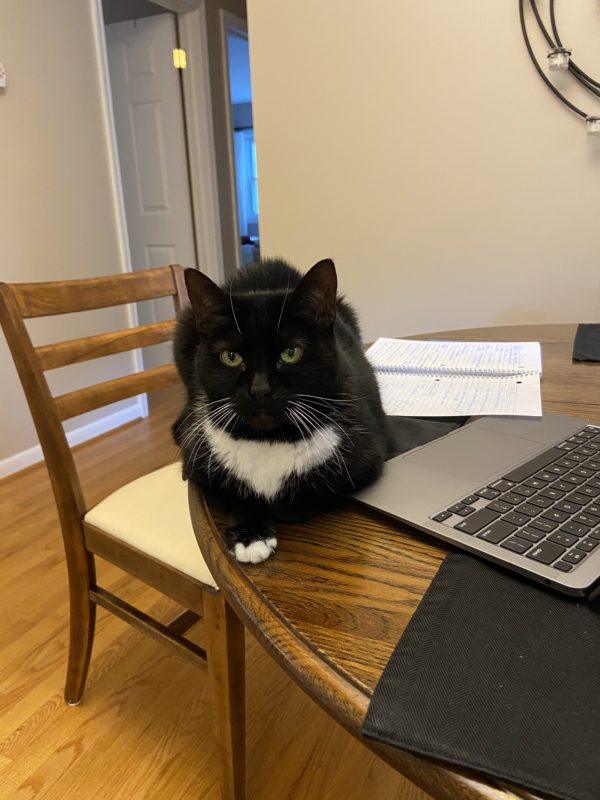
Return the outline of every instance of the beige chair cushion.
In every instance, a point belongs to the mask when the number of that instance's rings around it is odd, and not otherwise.
[[[208,585],[217,587],[205,563],[195,537],[190,519],[188,503],[187,482],[182,480],[180,463],[174,463],[136,479],[113,493],[89,511],[84,518],[86,522],[164,563]]]

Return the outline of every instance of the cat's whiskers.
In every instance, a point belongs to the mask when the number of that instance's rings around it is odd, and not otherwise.
[[[191,449],[189,459],[193,469],[207,455],[203,448],[207,438],[205,426],[205,420],[213,415],[220,417],[220,411],[224,415],[228,411],[231,404],[227,398],[209,402],[203,399],[197,401],[192,411],[186,416],[185,421],[194,414],[196,418],[189,424],[185,433],[181,441],[182,448]],[[209,456],[211,448],[207,448]]]
[[[325,426],[321,424],[317,417],[309,416],[306,410],[297,403],[294,408],[290,409],[291,412],[311,437],[315,435],[319,435],[326,440],[328,440],[325,434]],[[336,447],[332,454],[335,455]]]
[[[237,416],[237,412],[234,411],[233,404],[228,400],[224,400],[220,406],[208,412],[207,417],[208,421],[215,425],[219,425],[223,422],[225,418],[228,418],[230,414]]]
[[[220,423],[219,427],[224,431],[226,431],[230,424],[234,421],[233,431],[239,420],[239,416],[233,409],[231,403],[228,403],[229,409],[228,407],[229,415],[222,416],[219,421]],[[213,449],[209,445],[207,449],[208,455],[207,477],[210,482],[214,466],[216,463],[216,472],[223,472],[223,468],[221,464],[213,458]],[[204,435],[208,436],[207,431]]]
[[[226,432],[231,425],[231,433],[233,433],[241,420],[232,403],[228,400],[223,402],[218,408],[207,415],[208,422],[212,425]],[[213,458],[213,451],[209,444],[205,455],[208,459],[207,474],[209,482],[214,471],[218,472],[223,470],[222,466]],[[205,425],[204,428],[203,443],[208,437],[208,431]]]
[[[311,404],[312,401],[308,401],[304,405],[318,416],[319,414],[327,418],[332,424],[337,425],[337,423],[333,417],[328,415],[319,407],[314,408]],[[363,426],[357,423],[356,419],[352,418],[351,427],[354,432],[361,431],[359,432],[367,433],[367,429]],[[351,413],[351,409],[330,408],[329,410],[332,415],[338,415]],[[351,438],[346,430],[340,428],[341,432],[343,432],[350,441]],[[312,397],[309,395],[302,395],[300,394],[296,397]],[[346,429],[348,426],[348,420],[346,415]],[[305,402],[303,401],[290,401],[293,402]]]
[[[197,418],[189,424],[185,432],[181,438],[181,446],[187,446],[192,442],[196,442],[199,433],[202,433],[204,428],[204,420],[213,412],[219,411],[219,407],[207,412],[206,408],[209,405],[221,404],[221,406],[230,404],[228,400],[218,400],[208,404],[203,401],[197,402],[191,412],[185,417],[184,422],[193,415]]]
[[[179,428],[182,428],[185,424],[189,418],[196,414],[196,409],[194,406],[185,416],[179,423]]]
[[[362,396],[354,396],[356,395],[349,396],[349,399],[344,399],[340,397],[336,398],[329,398],[321,396],[309,394],[299,393],[295,397],[308,398],[318,400],[324,402],[328,404],[338,404],[343,405],[355,403],[362,399],[366,399]]]
[[[295,416],[295,418],[301,422],[304,428],[311,436],[315,433],[322,433],[323,426],[315,415],[309,415],[306,408],[303,407],[300,403],[293,401],[288,401],[288,406],[290,410]]]
[[[221,407],[215,411],[207,415],[206,420],[214,425],[218,425],[230,414],[232,410],[228,404],[227,406]]]
[[[206,414],[204,407],[197,403],[196,403],[193,409],[186,416],[180,425],[180,430],[185,426],[185,431],[181,437],[181,445],[184,446],[195,440],[199,432],[201,432],[203,428],[203,424]],[[189,424],[185,424],[191,417],[196,417]]]
[[[195,440],[198,432],[201,428],[201,420],[198,416],[198,412],[196,408],[193,408],[180,423],[178,430],[178,435],[180,438],[179,445],[182,449],[188,446],[191,442]],[[188,423],[189,417],[196,417]]]
[[[302,427],[312,437],[316,431],[307,424],[293,409],[286,409],[286,414],[292,423],[297,429],[302,437],[308,453],[310,448],[309,444],[305,436]],[[318,466],[314,471],[314,474],[319,473],[322,483],[326,485],[332,492],[333,490],[331,486],[322,473],[328,471],[334,474],[336,472],[327,461]],[[294,482],[292,485],[293,490],[300,487],[300,475],[292,476]],[[316,488],[315,482],[311,480],[311,484]],[[335,456],[335,449],[333,453]]]
[[[215,412],[220,408],[226,405],[230,404],[230,400],[226,398],[222,398],[214,401],[197,403],[196,408],[197,412],[204,418]]]
[[[224,431],[227,431],[228,428],[231,423],[231,422],[235,422],[238,416],[235,411],[231,410],[230,414],[222,424],[221,426]]]
[[[229,296],[230,304],[233,316],[238,332],[242,335],[241,329],[238,322],[233,303],[232,294],[232,283],[230,283],[229,288]]]
[[[208,443],[209,434],[207,424],[233,432],[238,426],[241,420],[230,399],[224,398],[210,401],[205,397],[197,399],[191,412],[187,414],[182,423],[186,428],[185,434],[181,438],[181,447],[189,452],[188,460],[193,471],[197,466],[205,466],[209,479],[222,470],[222,466],[214,459],[212,449]]]
[[[190,425],[181,439],[181,446],[185,447],[191,443],[196,441],[198,434],[203,432],[202,420],[198,419]]]
[[[332,417],[319,409],[319,410],[311,408],[309,405],[300,401],[294,401],[292,400],[288,402],[293,405],[298,409],[303,410],[318,426],[322,426],[325,424],[320,420],[319,415],[320,415],[330,421],[332,425],[339,429],[340,433],[350,440],[350,437],[347,431]]]
[[[299,394],[295,397],[310,398],[306,401],[292,400],[288,402],[301,405],[306,411],[310,411],[316,418],[320,415],[328,420],[339,429],[340,432],[351,442],[351,438],[347,430],[340,426],[333,415],[337,415],[343,412],[349,412],[351,409],[338,408],[332,404],[336,402],[343,405],[357,402],[358,398],[350,400],[341,400],[329,399],[315,395]],[[355,431],[367,432],[364,426],[357,425],[354,420],[351,428]],[[324,404],[331,415],[328,414],[319,406]]]
[[[302,429],[298,423],[295,417],[295,413],[292,409],[286,408],[284,413],[292,423],[296,429],[297,429],[301,436],[308,453],[309,450],[309,445],[307,440]]]
[[[199,459],[204,458],[206,454],[203,450],[203,445],[206,440],[206,433],[203,429],[201,435],[197,439],[192,449],[190,456],[190,460],[192,464],[192,468],[196,468],[195,467]]]
[[[285,294],[280,312],[276,329],[278,333],[283,313],[289,292],[290,282],[291,276],[292,275],[288,276],[288,280]]]
[[[324,429],[325,427],[314,411],[309,408],[304,404],[298,401],[289,401],[294,407],[294,411],[303,418],[308,425],[314,426],[315,433],[320,433],[325,439]],[[346,473],[352,486],[355,487],[342,451],[343,447],[339,446],[332,451],[332,456],[337,462],[341,474],[342,468]],[[323,414],[335,427],[351,441],[349,434],[336,422],[332,418],[325,414]]]

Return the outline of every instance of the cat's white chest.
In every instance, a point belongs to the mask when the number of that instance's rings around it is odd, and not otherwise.
[[[283,485],[288,478],[305,474],[330,459],[339,446],[341,437],[332,425],[323,427],[303,440],[295,443],[273,442],[264,442],[233,438],[226,432],[205,420],[204,431],[213,456],[220,466],[259,495],[271,502],[278,495]]]

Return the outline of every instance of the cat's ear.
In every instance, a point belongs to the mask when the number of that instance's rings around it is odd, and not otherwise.
[[[195,268],[187,268],[184,274],[186,287],[195,319],[198,331],[205,334],[209,334],[219,322],[227,318],[227,299],[223,291],[207,276]]]
[[[304,276],[292,295],[290,305],[295,307],[299,312],[308,315],[317,326],[324,328],[330,327],[335,320],[336,310],[337,278],[334,262],[330,259],[324,259],[315,264]]]

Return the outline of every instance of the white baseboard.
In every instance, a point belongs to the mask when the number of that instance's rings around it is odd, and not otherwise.
[[[67,440],[71,447],[93,438],[138,418],[148,416],[146,395],[140,395],[135,403],[121,410],[108,415],[100,419],[77,428],[67,433]],[[43,455],[40,444],[13,455],[0,461],[0,478],[5,477],[43,460]]]

